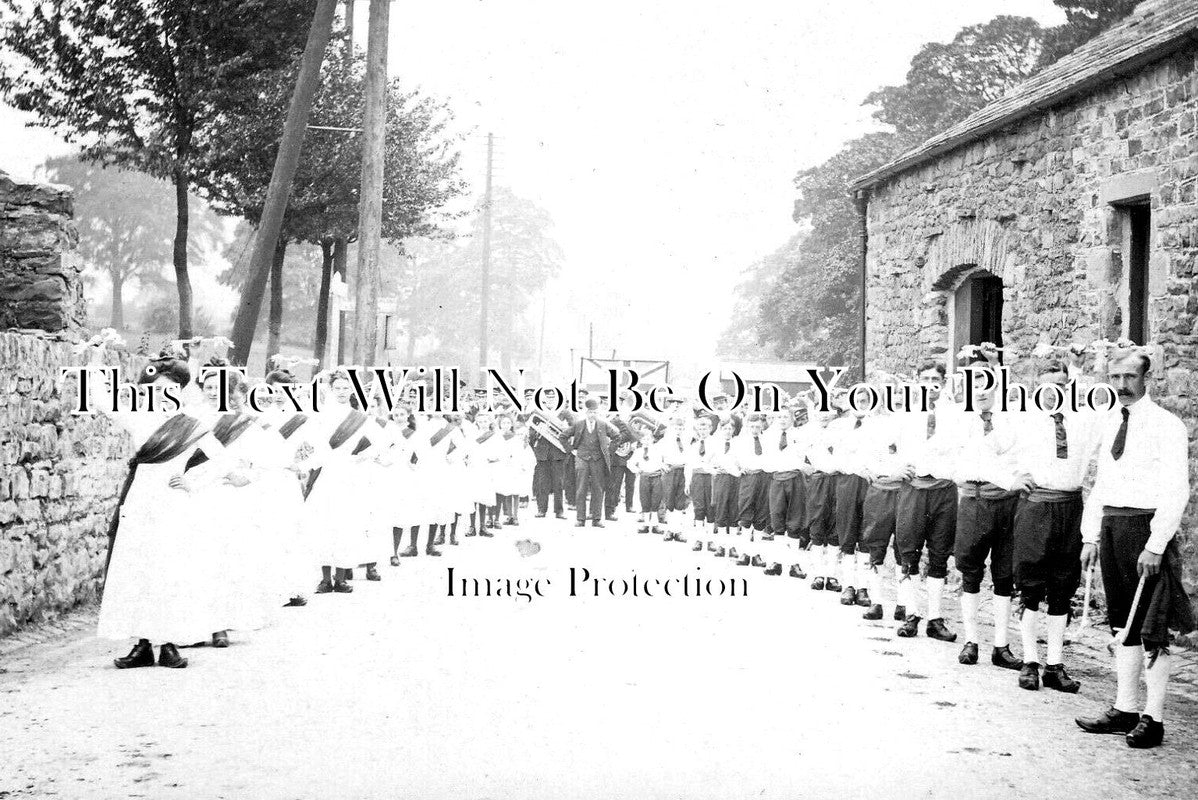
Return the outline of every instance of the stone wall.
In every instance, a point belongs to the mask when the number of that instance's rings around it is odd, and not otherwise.
[[[85,324],[86,312],[79,262],[75,254],[78,237],[72,222],[74,200],[68,187],[17,181],[0,171],[0,329],[11,328],[35,329],[53,332],[78,330]]]
[[[1191,484],[1198,490],[1198,213],[1194,180],[1198,177],[1198,46],[1107,84],[1084,97],[1024,119],[1008,129],[925,162],[873,187],[868,205],[867,304],[867,369],[910,374],[928,356],[950,358],[953,290],[974,271],[983,270],[1003,279],[1003,344],[1027,355],[1042,337],[1054,345],[1121,337],[1127,313],[1123,284],[1127,245],[1120,201],[1148,197],[1151,204],[1148,323],[1151,340],[1163,344],[1166,363],[1156,366],[1153,392],[1161,404],[1183,417],[1190,434]],[[1198,598],[1198,505],[1192,500],[1179,535],[1191,594]]]

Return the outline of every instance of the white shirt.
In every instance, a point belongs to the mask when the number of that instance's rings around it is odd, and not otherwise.
[[[1098,543],[1104,506],[1156,509],[1151,524],[1151,534],[1145,548],[1151,553],[1162,554],[1179,526],[1189,498],[1188,437],[1184,423],[1176,415],[1158,406],[1148,394],[1130,406],[1124,452],[1117,461],[1110,452],[1122,422],[1122,406],[1111,411],[1101,423],[1097,478],[1086,502],[1081,525],[1083,540],[1088,543]]]
[[[691,441],[691,437],[689,433],[684,432],[680,435],[671,427],[655,446],[658,450],[659,458],[667,469],[687,465]]]
[[[766,439],[764,430],[759,436],[761,454],[757,454],[753,435],[746,426],[741,434],[732,440],[732,451],[742,473],[749,471],[763,471],[768,468]]]
[[[958,439],[953,479],[958,483],[973,481],[985,481],[1010,491],[1016,479],[1016,441],[1017,415],[995,411],[991,413],[992,432],[985,434],[985,423],[980,411],[962,413],[957,420]]]
[[[811,421],[801,429],[808,437],[807,459],[815,470],[827,473],[832,473],[836,471],[836,460],[833,453],[837,444],[835,437],[836,431],[833,425],[834,419],[822,427],[819,422]]]
[[[1016,460],[1017,470],[1030,474],[1036,487],[1062,491],[1073,491],[1081,488],[1088,468],[1094,459],[1100,442],[1101,418],[1092,412],[1063,413],[1062,422],[1066,432],[1067,457],[1057,458],[1056,425],[1052,413],[1030,411],[1017,416],[1017,449]]]
[[[917,476],[929,476],[942,479],[952,479],[959,432],[956,427],[961,416],[949,405],[940,400],[931,412],[905,411],[895,413],[900,429],[899,451]],[[934,433],[928,437],[929,415],[935,419]]]
[[[903,457],[900,449],[904,433],[903,420],[895,414],[884,413],[871,416],[867,418],[863,427],[859,429],[852,455],[853,461],[859,469],[869,469],[877,478],[899,476],[906,466],[906,461]]]

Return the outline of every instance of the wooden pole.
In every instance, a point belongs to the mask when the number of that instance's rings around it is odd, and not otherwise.
[[[368,19],[365,107],[363,118],[363,149],[357,254],[358,268],[355,285],[354,338],[354,360],[356,364],[369,365],[375,363],[377,350],[377,321],[384,171],[384,145],[386,116],[387,58],[390,0],[371,0]]]
[[[488,325],[490,282],[492,185],[493,155],[493,135],[489,133],[487,137],[487,163],[483,212],[482,272],[480,302],[480,330],[479,361],[480,377],[484,374],[487,367],[488,349]]]
[[[319,83],[320,68],[331,33],[337,0],[318,0],[284,127],[252,252],[247,281],[243,289],[234,326],[232,361],[243,366],[248,362],[264,292],[289,199],[315,92]]]
[[[345,42],[344,58],[347,65],[352,64],[353,50],[354,14],[355,0],[345,0],[345,18],[344,22]]]

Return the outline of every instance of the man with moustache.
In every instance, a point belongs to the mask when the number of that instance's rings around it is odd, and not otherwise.
[[[629,392],[621,392],[618,398],[618,412],[611,415],[608,421],[619,434],[612,439],[611,467],[605,493],[605,520],[616,521],[615,510],[619,504],[622,487],[625,495],[625,511],[631,513],[636,476],[627,466],[630,455],[639,440],[631,425],[630,410],[632,404]]]
[[[1113,706],[1097,717],[1075,719],[1083,730],[1094,733],[1124,733],[1130,748],[1151,748],[1163,743],[1163,717],[1172,660],[1169,650],[1171,631],[1187,632],[1195,628],[1191,605],[1181,582],[1181,559],[1174,538],[1189,498],[1187,430],[1182,420],[1157,404],[1146,388],[1153,361],[1143,349],[1116,350],[1108,364],[1108,384],[1115,388],[1119,405],[1102,420],[1096,481],[1085,503],[1080,527],[1084,544],[1081,557],[1083,570],[1100,563],[1112,630],[1126,624],[1123,641],[1114,645],[1118,692]],[[1141,714],[1136,715],[1138,686],[1142,674],[1147,688],[1147,701]],[[1132,607],[1140,580],[1144,582],[1138,605]]]

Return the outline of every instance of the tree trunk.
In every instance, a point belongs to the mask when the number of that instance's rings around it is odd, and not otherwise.
[[[268,339],[266,357],[267,371],[269,371],[272,357],[279,353],[283,312],[283,267],[287,245],[287,237],[280,237],[273,256],[270,277],[270,300],[268,330]]]
[[[180,157],[180,162],[176,167],[174,173],[174,181],[176,193],[176,229],[173,250],[173,259],[179,302],[179,339],[189,339],[194,335],[192,313],[193,296],[188,269],[188,254],[187,250],[189,226],[188,181],[186,166]]]
[[[313,356],[318,362],[323,362],[327,345],[328,333],[329,299],[334,262],[334,252],[336,244],[333,239],[326,238],[321,241],[322,258],[321,279],[318,297],[318,302],[315,338],[313,350]],[[318,371],[322,368],[323,364],[318,363],[314,371]]]
[[[123,277],[114,273],[110,275],[112,284],[111,295],[111,310],[110,327],[118,331],[123,330],[124,326],[123,307]]]
[[[234,363],[244,365],[248,358],[271,265],[271,258],[279,240],[315,92],[318,87],[324,52],[330,37],[337,0],[317,0],[304,52],[284,127],[251,257],[249,272],[241,297],[233,330],[234,345],[231,357]]]

